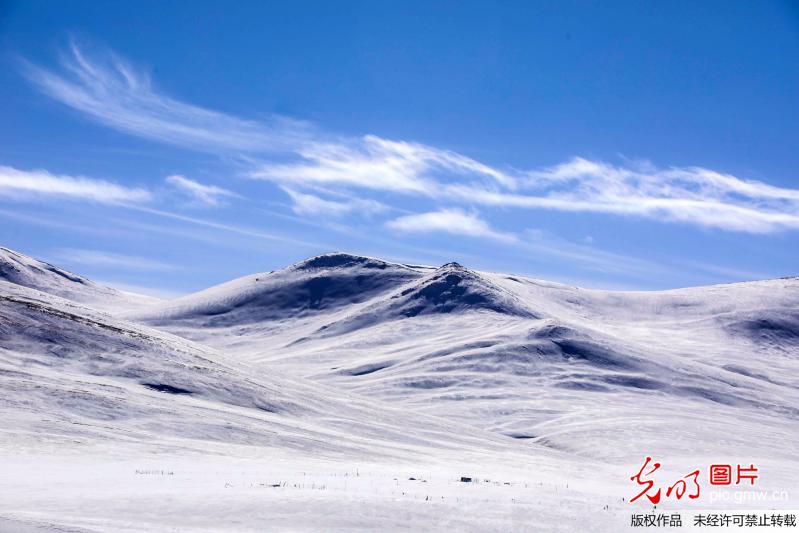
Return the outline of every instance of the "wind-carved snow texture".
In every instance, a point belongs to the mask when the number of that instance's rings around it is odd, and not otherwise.
[[[103,286],[88,279],[45,262],[40,261],[6,248],[0,247],[0,280],[39,290],[74,301],[85,303],[99,309],[114,311],[127,311],[154,304],[158,301],[154,298],[122,292],[112,288]]]
[[[535,314],[524,305],[517,297],[457,263],[448,263],[421,279],[379,301],[352,314],[337,322],[324,325],[320,329],[326,336],[364,329],[372,325],[384,322],[425,315],[487,311],[527,318],[535,318]]]
[[[4,248],[0,270],[0,448],[12,482],[0,481],[0,530],[48,530],[54,526],[82,531],[220,531],[396,529],[436,530],[573,531],[590,522],[594,531],[619,531],[629,524],[630,477],[648,455],[681,472],[729,460],[753,462],[762,470],[757,489],[794,492],[799,468],[799,279],[791,278],[657,292],[617,292],[589,290],[517,276],[475,271],[451,262],[438,268],[405,265],[340,253],[315,257],[278,271],[247,276],[173,301],[149,303]],[[174,472],[174,477],[143,477],[132,472],[153,463]],[[708,505],[708,501],[663,503],[681,509]],[[773,502],[747,502],[748,508],[775,506]],[[82,512],[87,494],[98,504]],[[778,504],[780,508],[796,508],[795,500]],[[460,483],[460,477],[479,479],[479,483]]]
[[[281,271],[257,274],[236,280],[169,303],[163,308],[162,315],[164,322],[191,318],[198,319],[208,326],[238,325],[299,318],[366,301],[410,280],[418,278],[421,274],[412,268],[372,259],[340,254],[332,254],[307,260]]]
[[[389,420],[401,420],[404,415],[397,413],[374,415],[368,403],[350,400],[344,403],[324,391],[322,387],[274,373],[250,375],[232,365],[213,350],[153,329],[120,321],[110,316],[38,291],[0,282],[0,344],[3,367],[0,377],[4,392],[0,405],[28,404],[30,413],[49,413],[66,421],[79,421],[81,425],[99,420],[121,424],[119,431],[152,431],[158,435],[201,438],[223,442],[243,440],[249,444],[281,437],[280,432],[290,430],[289,441],[308,440],[300,446],[305,449],[326,432],[335,429],[336,438],[323,449],[344,448],[351,439],[345,430],[342,436],[337,430],[353,424],[352,438],[361,439],[366,431],[372,432],[378,447],[380,435],[394,433],[383,445],[390,448],[428,439],[451,442],[457,427],[444,431],[434,425],[421,427],[410,440],[399,436],[404,426],[394,428],[381,422],[381,416],[390,416]],[[488,450],[501,440],[486,434]],[[367,430],[362,426],[371,418],[379,428]],[[412,419],[402,422],[411,426],[418,423]],[[472,437],[467,435],[461,440],[472,443]]]

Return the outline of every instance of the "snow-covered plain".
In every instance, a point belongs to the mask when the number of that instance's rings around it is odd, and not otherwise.
[[[630,480],[648,455],[662,462],[663,483],[716,463],[758,465],[757,491],[786,491],[782,501],[747,501],[744,509],[799,508],[799,279],[792,278],[658,292],[613,292],[582,289],[523,277],[474,271],[452,262],[439,268],[397,264],[346,254],[325,254],[274,272],[256,274],[168,302],[118,292],[8,249],[0,253],[0,531],[212,531],[319,530],[618,531],[628,527],[631,513],[652,509],[626,501],[640,492]],[[661,509],[726,508],[705,499],[662,502]]]

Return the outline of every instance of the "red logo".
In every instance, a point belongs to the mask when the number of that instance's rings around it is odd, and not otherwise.
[[[732,481],[732,469],[731,465],[711,465],[709,469],[710,473],[709,478],[711,485],[730,485]]]
[[[750,485],[754,485],[758,476],[753,473],[758,472],[758,469],[754,465],[750,464],[749,468],[742,468],[741,465],[737,465],[737,470],[736,485],[741,483],[741,479],[747,479],[750,481]],[[752,474],[750,475],[744,475],[744,472]]]
[[[663,487],[658,487],[651,476],[662,467],[660,462],[653,462],[652,457],[647,457],[638,473],[630,477],[630,480],[635,482],[642,488],[636,496],[630,499],[631,503],[644,496],[653,504],[658,504],[661,500]],[[696,469],[666,487],[665,496],[679,500],[686,496],[690,499],[698,498],[701,490],[699,480],[700,470]],[[711,485],[732,485],[733,469],[731,464],[714,464],[709,466],[709,481]],[[736,465],[735,485],[739,485],[743,481],[748,480],[752,486],[758,477],[758,469],[751,463],[748,468],[741,465]]]

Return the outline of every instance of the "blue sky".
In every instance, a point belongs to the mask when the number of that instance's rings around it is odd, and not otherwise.
[[[168,295],[196,290],[244,274],[278,268],[312,255],[337,250],[433,265],[455,260],[475,268],[516,273],[593,287],[656,289],[798,274],[799,240],[799,8],[788,2],[303,2],[230,4],[221,2],[16,2],[0,1],[0,243],[116,286]]]

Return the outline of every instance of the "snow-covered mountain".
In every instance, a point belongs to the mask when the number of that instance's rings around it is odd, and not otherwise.
[[[655,292],[622,292],[590,290],[518,276],[475,271],[451,262],[438,268],[394,263],[341,253],[318,256],[277,271],[251,275],[168,302],[149,302],[113,316],[101,310],[122,308],[126,295],[15,252],[4,251],[0,299],[0,460],[17,481],[13,488],[0,481],[0,493],[14,495],[0,502],[0,528],[60,525],[82,531],[153,529],[205,531],[212,516],[248,516],[229,531],[391,529],[542,530],[575,530],[586,516],[597,531],[617,531],[629,523],[629,479],[646,456],[655,456],[680,469],[721,461],[756,462],[765,473],[760,488],[789,490],[799,472],[799,279],[793,278]],[[134,463],[175,471],[176,478],[127,479]],[[101,502],[99,515],[72,512],[88,497]],[[148,524],[129,520],[148,508]],[[479,487],[458,481],[464,476],[481,478]],[[264,501],[271,523],[257,518]],[[52,486],[40,481],[54,471],[58,473]],[[84,479],[84,467],[104,472]],[[115,496],[134,503],[120,508]],[[376,511],[362,514],[365,501]]]
[[[38,290],[76,302],[83,303],[113,313],[127,312],[149,306],[159,302],[156,298],[121,291],[101,285],[81,276],[7,248],[0,247],[0,280]]]
[[[48,294],[0,281],[0,348],[4,372],[0,376],[4,409],[25,404],[27,417],[51,416],[61,435],[84,435],[87,427],[101,421],[109,438],[118,439],[122,433],[155,440],[169,436],[187,437],[228,443],[283,440],[281,447],[318,445],[321,453],[331,453],[369,435],[370,448],[361,450],[365,457],[376,452],[381,443],[392,452],[410,442],[423,446],[485,446],[487,450],[502,448],[503,441],[489,434],[467,432],[453,424],[448,427],[386,407],[386,413],[364,401],[312,383],[275,372],[252,373],[234,365],[215,350],[157,330],[127,322]]]
[[[679,434],[715,453],[773,447],[773,425],[799,420],[799,358],[797,315],[799,311],[799,279],[794,278],[656,292],[622,292],[589,290],[516,276],[473,271],[455,263],[437,269],[397,265],[376,269],[369,283],[382,289],[360,293],[358,298],[338,298],[323,309],[312,309],[302,289],[296,299],[304,307],[259,316],[259,320],[210,320],[208,310],[255,291],[265,279],[273,279],[284,292],[318,282],[341,284],[330,293],[357,294],[355,280],[373,259],[333,254],[301,262],[325,268],[289,268],[264,276],[249,277],[143,312],[136,319],[222,349],[256,368],[277,368],[381,401],[388,401],[519,439],[586,456],[614,460],[648,453],[662,445],[652,435]],[[717,434],[733,419],[751,429],[719,441]],[[265,291],[257,309],[291,298],[281,291],[275,300]],[[785,446],[773,453],[794,453],[795,447],[786,433]],[[173,313],[179,301],[181,313]]]
[[[308,316],[322,315],[347,306],[360,303],[384,293],[422,275],[418,270],[408,266],[390,263],[375,259],[338,253],[311,258],[279,271],[250,275],[167,303],[159,307],[155,315],[150,311],[151,321],[161,320],[166,323],[191,319],[208,327],[276,322],[301,319]]]
[[[423,315],[455,314],[484,311],[526,318],[535,318],[535,314],[511,292],[503,289],[476,273],[456,263],[448,263],[414,282],[403,286],[385,298],[375,298],[371,304],[363,307],[341,319],[321,327],[320,332],[327,336],[360,330],[379,324]]]

